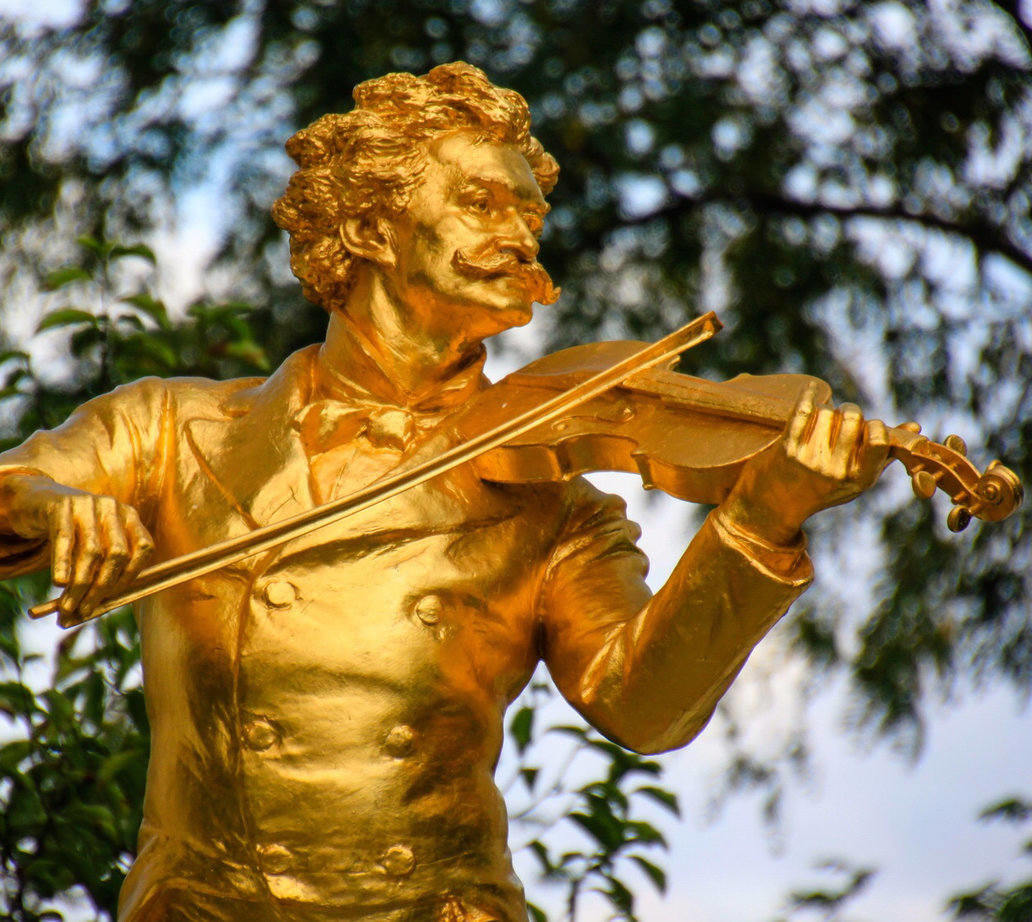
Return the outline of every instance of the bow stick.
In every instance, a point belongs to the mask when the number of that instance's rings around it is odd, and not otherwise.
[[[382,502],[471,460],[540,425],[547,423],[623,382],[636,373],[663,363],[713,336],[722,326],[714,312],[708,312],[690,323],[543,403],[412,468],[395,473],[356,492],[288,518],[142,570],[127,590],[99,604],[86,619],[74,620],[59,616],[59,624],[65,627],[84,622],[114,609],[278,546]],[[59,610],[58,599],[52,599],[28,609],[32,618],[40,618]]]

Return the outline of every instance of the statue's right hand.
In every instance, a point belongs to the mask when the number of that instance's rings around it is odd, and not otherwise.
[[[85,620],[96,606],[128,585],[146,564],[153,551],[154,543],[135,509],[109,496],[97,495],[59,484],[48,478],[29,474],[12,474],[4,478],[2,504],[9,529],[24,538],[47,538],[51,546],[52,581],[64,590],[59,600],[59,617],[65,626]]]

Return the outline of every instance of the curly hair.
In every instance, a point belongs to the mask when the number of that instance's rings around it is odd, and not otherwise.
[[[437,66],[424,76],[395,72],[354,87],[355,108],[347,114],[327,114],[290,138],[285,147],[299,168],[272,209],[274,221],[290,235],[291,267],[307,299],[328,309],[344,303],[354,280],[354,256],[343,241],[342,226],[348,218],[403,214],[429,160],[428,142],[456,129],[475,129],[481,136],[517,147],[524,155],[544,195],[554,188],[559,166],[530,133],[530,114],[524,98],[515,91],[494,87],[479,68],[460,62]]]

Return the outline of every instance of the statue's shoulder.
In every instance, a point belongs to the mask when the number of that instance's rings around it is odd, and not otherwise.
[[[165,378],[154,376],[147,376],[120,386],[99,401],[113,403],[125,412],[134,409],[151,412],[160,410],[191,414],[217,412],[228,402],[246,397],[247,393],[259,390],[267,379],[263,377],[254,377],[219,380],[200,377],[186,376]]]
[[[205,406],[217,407],[231,400],[245,399],[249,393],[256,392],[268,381],[266,377],[249,377],[220,380],[198,377],[178,377],[149,379],[156,382],[169,398],[182,408],[201,408]],[[145,386],[148,379],[141,379],[137,384]]]
[[[161,388],[167,401],[178,415],[206,415],[212,413],[236,416],[249,412],[257,400],[288,402],[299,394],[307,394],[311,387],[311,367],[320,345],[315,343],[292,354],[268,377],[251,377],[221,380],[193,377],[141,379],[136,386]]]

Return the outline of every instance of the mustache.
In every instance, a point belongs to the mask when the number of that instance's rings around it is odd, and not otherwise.
[[[545,268],[536,260],[529,262],[522,261],[515,254],[499,249],[496,245],[485,248],[461,248],[456,251],[452,260],[453,267],[466,277],[477,280],[499,276],[512,276],[522,283],[533,300],[543,305],[549,305],[557,302],[562,290],[555,286]]]

